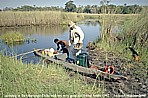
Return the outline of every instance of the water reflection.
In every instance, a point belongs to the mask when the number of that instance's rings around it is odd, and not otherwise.
[[[85,21],[85,25],[90,26],[96,26],[100,23],[98,21],[94,21],[88,20],[90,21]]]
[[[37,34],[46,35],[50,33],[51,34],[55,34],[56,35],[60,34],[66,30],[68,29],[66,25],[53,25],[51,26],[46,25],[42,26],[30,26],[20,27],[6,28],[0,28],[0,35],[1,35],[7,32],[19,32],[25,34],[23,35],[28,35]]]
[[[3,42],[2,40],[3,43],[7,45],[7,46],[11,48],[12,47],[16,46],[20,46],[24,44],[24,41],[11,43]]]

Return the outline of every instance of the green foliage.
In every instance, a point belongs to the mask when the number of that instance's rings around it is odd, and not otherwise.
[[[148,16],[147,12],[148,14],[147,10],[148,11],[146,8],[141,14],[136,17],[126,21],[124,23],[122,26],[122,31],[124,38],[125,36],[125,41],[127,41],[127,43],[131,46],[135,47],[136,45],[137,49],[139,47],[148,48],[146,44],[148,43],[148,28],[147,30],[148,26]]]
[[[0,37],[2,40],[3,41],[8,44],[10,44],[22,42],[24,41],[24,37],[22,33],[18,32],[8,32],[4,34],[0,36]]]
[[[92,6],[88,5],[84,8],[83,12],[86,13],[91,13],[91,7]]]
[[[142,9],[143,8],[138,5],[132,5],[130,6],[123,6],[122,9],[122,13],[125,14],[130,14],[131,13],[136,14],[140,12],[141,12]]]
[[[30,6],[31,5],[26,5],[19,7],[15,8],[7,7],[2,10],[5,11],[62,11],[71,12],[86,13],[94,13],[101,14],[105,13],[107,14],[112,12],[116,12],[113,14],[136,14],[141,12],[143,8],[148,7],[146,6],[141,6],[134,4],[136,5],[126,5],[128,4],[121,5],[117,5],[119,6],[111,4],[110,5],[110,0],[101,0],[100,2],[101,6],[96,5],[92,5],[80,6],[79,4],[78,8],[74,3],[74,1],[70,0],[71,1],[67,1],[65,4],[65,8],[57,6],[45,7],[37,7],[36,5]],[[99,1],[98,2],[99,4]]]
[[[5,11],[64,11],[64,9],[63,8],[58,6],[44,7],[38,7],[35,5],[31,6],[29,5],[25,5],[20,7],[15,8],[11,8],[7,7],[2,10]]]
[[[74,2],[70,0],[71,1],[68,1],[65,5],[65,10],[68,12],[75,12],[76,10],[76,5],[72,3]]]
[[[141,59],[140,60],[144,66],[147,66],[148,61],[146,60],[148,57],[148,37],[148,15],[148,11],[147,9],[143,9],[142,13],[139,14],[134,16],[129,16],[125,18],[124,19],[123,17],[124,21],[122,19],[122,24],[120,24],[120,28],[121,28],[120,32],[114,34],[112,30],[114,26],[116,24],[112,22],[115,19],[119,21],[119,20],[123,18],[120,17],[121,18],[110,18],[106,16],[106,18],[104,15],[102,25],[101,41],[97,42],[96,41],[96,45],[101,47],[105,49],[107,51],[115,51],[117,55],[119,55],[123,58],[131,59],[132,61],[132,53],[128,48],[129,46],[135,49],[138,53]],[[118,37],[119,39],[116,38]]]
[[[34,7],[26,5],[22,6],[20,7],[22,8],[18,7],[18,9],[21,11],[34,11],[36,9]]]
[[[35,64],[37,65],[28,64],[24,64],[20,61],[18,61],[9,57],[6,57],[0,54],[1,77],[2,82],[1,86],[2,96],[5,97],[7,96],[5,95],[19,95],[23,97],[22,95],[42,95],[42,94],[50,96],[51,95],[70,95],[95,94],[99,94],[100,92],[100,88],[96,87],[95,90],[92,85],[89,85],[85,83],[81,80],[81,76],[77,74],[77,76],[75,73],[74,77],[69,77],[68,73],[65,72],[65,69],[60,66],[55,64],[51,64],[47,66],[43,65]]]

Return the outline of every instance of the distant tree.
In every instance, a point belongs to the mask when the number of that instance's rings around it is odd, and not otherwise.
[[[126,3],[125,2],[122,12],[122,14],[128,14],[128,8]]]
[[[126,2],[124,5],[125,6],[127,6]]]
[[[77,8],[76,5],[75,6],[74,1],[70,0],[69,1],[65,3],[65,8],[57,6],[43,7],[37,7],[36,5],[28,6],[30,5],[25,5],[20,7],[14,8],[7,7],[1,10],[0,11],[63,11],[70,12],[85,13],[95,13],[100,14],[104,13],[109,14],[136,14],[141,12],[143,8],[145,8],[148,6],[141,6],[134,4],[136,5],[129,5],[128,7],[126,3],[123,5],[118,6],[110,4],[109,4],[111,0],[101,0],[100,2],[101,6],[93,5],[89,5],[83,6],[79,5]]]
[[[83,11],[84,7],[79,5],[77,8],[77,11],[75,12],[79,13],[83,13]]]
[[[107,6],[107,13],[114,14],[116,13],[116,6],[111,4]]]
[[[101,7],[101,12],[103,13],[107,13],[107,7],[110,2],[110,0],[102,0],[100,1]]]
[[[75,4],[73,4],[73,1],[69,0],[71,1],[68,1],[65,5],[65,10],[68,12],[76,12],[76,8],[77,9]]]
[[[35,12],[36,8],[36,5],[33,5],[34,8],[33,8]]]
[[[2,10],[5,11],[9,11],[14,9],[10,7],[6,7]]]
[[[115,14],[122,14],[123,6],[118,6],[117,5]]]
[[[19,10],[26,11],[34,11],[35,8],[33,6],[25,5],[20,7],[22,8]]]
[[[141,6],[134,4],[136,5],[132,5],[131,8],[133,14],[135,14],[141,12],[142,8],[143,7],[139,7]]]
[[[98,11],[98,6],[96,5],[92,5],[91,8],[91,13],[97,13]]]
[[[110,2],[110,0],[101,0],[100,3],[103,7],[103,5],[108,5]]]
[[[91,7],[92,6],[88,5],[86,7],[85,5],[83,12],[86,13],[91,13]]]

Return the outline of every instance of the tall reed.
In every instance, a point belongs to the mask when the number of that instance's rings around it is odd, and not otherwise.
[[[79,16],[79,19],[85,18],[82,16],[84,15],[80,15],[78,16],[78,14],[76,13],[68,13],[57,11],[28,11],[24,12],[18,11],[14,12],[16,11],[6,11],[4,12],[0,12],[0,25],[1,27],[14,26],[22,26],[39,25],[51,25],[64,24],[70,21],[70,20],[75,21],[77,22]]]

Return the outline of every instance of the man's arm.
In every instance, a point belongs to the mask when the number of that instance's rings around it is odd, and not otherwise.
[[[79,37],[79,42],[80,40],[80,34],[77,32],[75,32],[75,35]]]
[[[57,45],[57,50],[59,50],[60,49],[59,42]]]
[[[70,34],[69,39],[71,45],[74,41],[74,31],[76,30],[71,30],[69,36]]]

